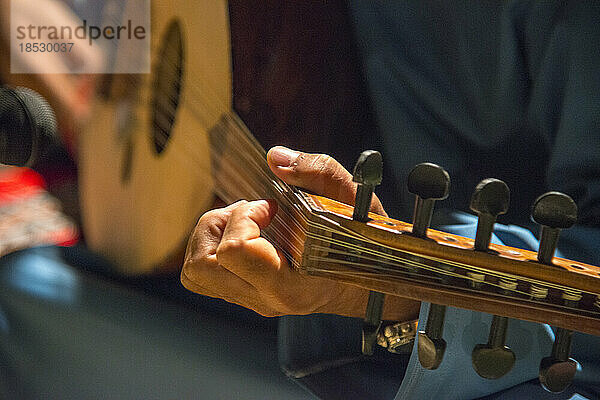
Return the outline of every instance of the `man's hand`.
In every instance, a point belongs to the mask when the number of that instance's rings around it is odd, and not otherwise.
[[[358,317],[364,316],[368,295],[368,290],[326,279],[302,275],[291,269],[285,257],[269,242],[260,235],[261,229],[267,226],[277,211],[277,204],[269,199],[251,202],[241,201],[224,208],[210,211],[201,217],[189,241],[181,277],[183,285],[192,291],[213,297],[218,297],[251,309],[264,316],[273,316],[293,314],[327,313]],[[282,147],[275,147],[267,154],[267,160],[272,171],[285,182],[346,203],[353,204],[356,190],[351,174],[330,156],[295,152]],[[419,302],[388,296],[384,313],[384,319],[402,320],[415,318],[418,313]],[[380,202],[375,196],[370,211],[385,214]]]

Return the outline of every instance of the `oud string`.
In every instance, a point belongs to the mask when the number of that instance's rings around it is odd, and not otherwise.
[[[461,263],[425,255],[404,250],[400,251],[406,255],[429,260],[433,262],[448,266],[461,268],[471,272],[476,272],[500,279],[504,278],[509,279],[516,279],[536,285],[541,285],[559,290],[569,290],[569,287],[545,281],[542,281],[520,275],[515,275],[473,266],[469,264]],[[381,249],[386,249],[393,252],[398,252],[399,250],[391,246],[386,245],[361,236],[361,245],[354,245],[350,243],[353,240],[357,240],[357,234],[351,231],[343,229],[339,229],[333,230],[327,227],[323,227],[338,235],[344,236],[347,240],[335,240],[335,245],[350,249],[355,252],[365,252],[398,262],[408,262],[406,256],[402,257],[394,256],[388,253],[377,250],[372,250],[367,247],[368,244]],[[581,292],[594,295],[594,293],[581,290]],[[430,268],[425,264],[420,266],[424,268]],[[327,239],[331,242],[333,240]]]

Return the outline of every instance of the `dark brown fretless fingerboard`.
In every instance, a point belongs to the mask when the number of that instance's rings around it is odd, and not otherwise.
[[[412,225],[370,213],[371,221],[365,224],[352,221],[353,207],[319,196],[303,194],[313,212],[337,225],[334,233],[329,232],[330,237],[309,233],[305,247],[319,249],[318,257],[306,250],[302,266],[310,273],[345,281],[379,291],[443,305],[448,305],[526,320],[546,323],[592,334],[600,335],[600,268],[594,266],[555,257],[553,267],[538,263],[535,252],[492,244],[490,253],[474,252],[472,239],[430,229],[427,240],[411,236]]]

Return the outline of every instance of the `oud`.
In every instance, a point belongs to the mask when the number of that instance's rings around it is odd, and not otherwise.
[[[240,199],[272,198],[278,200],[279,212],[263,234],[285,253],[298,273],[313,274],[373,290],[365,326],[365,349],[367,353],[378,326],[378,305],[385,293],[433,303],[427,325],[419,332],[418,353],[423,366],[435,370],[444,357],[443,322],[446,305],[494,314],[489,343],[473,351],[473,362],[480,375],[493,379],[507,372],[514,357],[503,343],[509,317],[560,326],[552,355],[542,360],[540,376],[547,389],[560,392],[575,373],[576,363],[568,357],[571,330],[600,335],[600,268],[573,261],[553,257],[559,230],[574,222],[570,201],[560,194],[551,193],[539,199],[533,215],[544,227],[539,253],[488,244],[495,218],[505,208],[502,194],[490,196],[486,193],[497,181],[482,182],[471,206],[480,216],[478,234],[474,240],[428,229],[434,201],[447,196],[447,176],[441,168],[431,165],[419,165],[408,180],[416,199],[413,225],[366,212],[379,170],[377,156],[367,152],[357,165],[354,176],[360,186],[356,208],[288,186],[272,174],[265,161],[265,152],[232,109],[229,22],[226,1],[205,1],[200,5],[176,1],[154,5],[152,27],[153,75],[139,77],[115,76],[105,97],[98,99],[95,121],[81,141],[81,185],[85,236],[90,245],[116,262],[125,274],[150,273],[184,241],[198,218],[211,205],[213,193],[228,203]],[[488,367],[499,362],[501,369]]]

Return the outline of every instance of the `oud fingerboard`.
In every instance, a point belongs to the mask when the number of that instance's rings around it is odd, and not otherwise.
[[[493,244],[489,253],[474,251],[474,240],[430,229],[427,239],[413,237],[411,224],[370,213],[370,221],[365,224],[352,220],[353,207],[333,200],[310,194],[303,194],[313,213],[336,224],[333,229],[323,230],[322,226],[308,231],[304,267],[310,273],[357,283],[369,281],[368,287],[380,291],[433,302],[539,322],[546,322],[593,334],[600,335],[600,268],[555,257],[551,266],[538,263],[535,252]],[[320,252],[310,252],[311,247]]]

